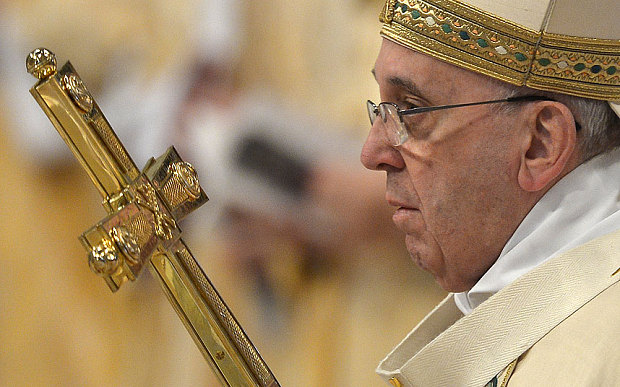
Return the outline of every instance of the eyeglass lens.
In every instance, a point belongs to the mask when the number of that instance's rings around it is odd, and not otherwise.
[[[408,138],[408,134],[400,117],[397,108],[391,104],[388,103],[379,105],[379,111],[384,123],[386,137],[391,145],[395,146],[402,145]]]
[[[395,146],[401,145],[408,140],[408,133],[398,113],[397,107],[390,103],[382,103],[377,106],[369,100],[367,103],[367,107],[371,124],[373,124],[377,117],[380,116],[383,122],[382,126],[384,135],[390,145]]]
[[[367,108],[368,114],[370,121],[371,125],[373,125],[375,120],[377,116],[377,107],[374,103],[369,100],[367,102]]]

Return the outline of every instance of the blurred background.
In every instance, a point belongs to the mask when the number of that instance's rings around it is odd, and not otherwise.
[[[36,82],[25,70],[25,58],[32,49],[43,46],[57,53],[59,65],[70,59],[139,167],[174,143],[182,157],[194,165],[210,201],[181,224],[184,237],[204,269],[283,386],[381,386],[373,370],[381,359],[445,294],[431,279],[413,266],[404,247],[404,239],[391,224],[391,211],[384,202],[384,174],[365,171],[359,162],[359,151],[369,128],[365,99],[380,99],[371,71],[380,44],[378,14],[382,0],[316,0],[312,2],[225,0],[0,0],[0,337],[0,386],[217,386],[217,382],[154,279],[146,273],[114,294],[90,271],[77,236],[105,216],[98,193],[27,90]]]

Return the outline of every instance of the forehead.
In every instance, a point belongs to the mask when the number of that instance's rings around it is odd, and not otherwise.
[[[409,89],[417,95],[426,97],[430,100],[443,99],[449,95],[474,96],[493,95],[493,87],[488,77],[447,63],[427,55],[402,46],[384,38],[373,71],[382,91],[387,91],[401,89]]]

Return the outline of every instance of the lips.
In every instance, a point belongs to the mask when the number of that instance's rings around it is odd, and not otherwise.
[[[399,206],[395,211],[392,217],[392,219],[397,228],[407,234],[411,233],[416,231],[416,226],[419,220],[419,210],[409,207]]]
[[[414,204],[411,204],[406,201],[399,198],[395,197],[388,193],[386,193],[386,200],[388,204],[389,205],[393,207],[401,208],[405,209],[418,210],[418,206]]]
[[[423,270],[429,271],[428,265],[423,260],[419,253],[421,237],[425,230],[424,222],[418,203],[412,203],[397,196],[392,193],[386,193],[386,200],[390,206],[397,208],[392,217],[392,219],[397,228],[406,234],[405,239],[405,244],[414,263]]]
[[[419,215],[419,210],[410,208],[400,207],[393,213],[392,219],[396,226],[402,231],[406,233],[410,233],[414,231],[413,227],[416,222],[417,215]]]

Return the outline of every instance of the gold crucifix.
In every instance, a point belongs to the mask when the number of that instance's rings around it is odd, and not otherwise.
[[[151,158],[141,173],[126,151],[73,67],[68,61],[59,71],[54,54],[45,48],[39,48],[29,54],[26,60],[27,70],[39,80],[30,91],[88,174],[103,198],[103,205],[109,215],[79,237],[87,251],[89,264],[92,270],[102,276],[112,291],[116,291],[128,280],[134,280],[146,264],[159,282],[188,331],[223,385],[276,387],[280,386],[262,358],[194,258],[182,239],[178,222],[209,199],[200,186],[195,169],[188,163],[184,162],[173,147],[157,159]]]

